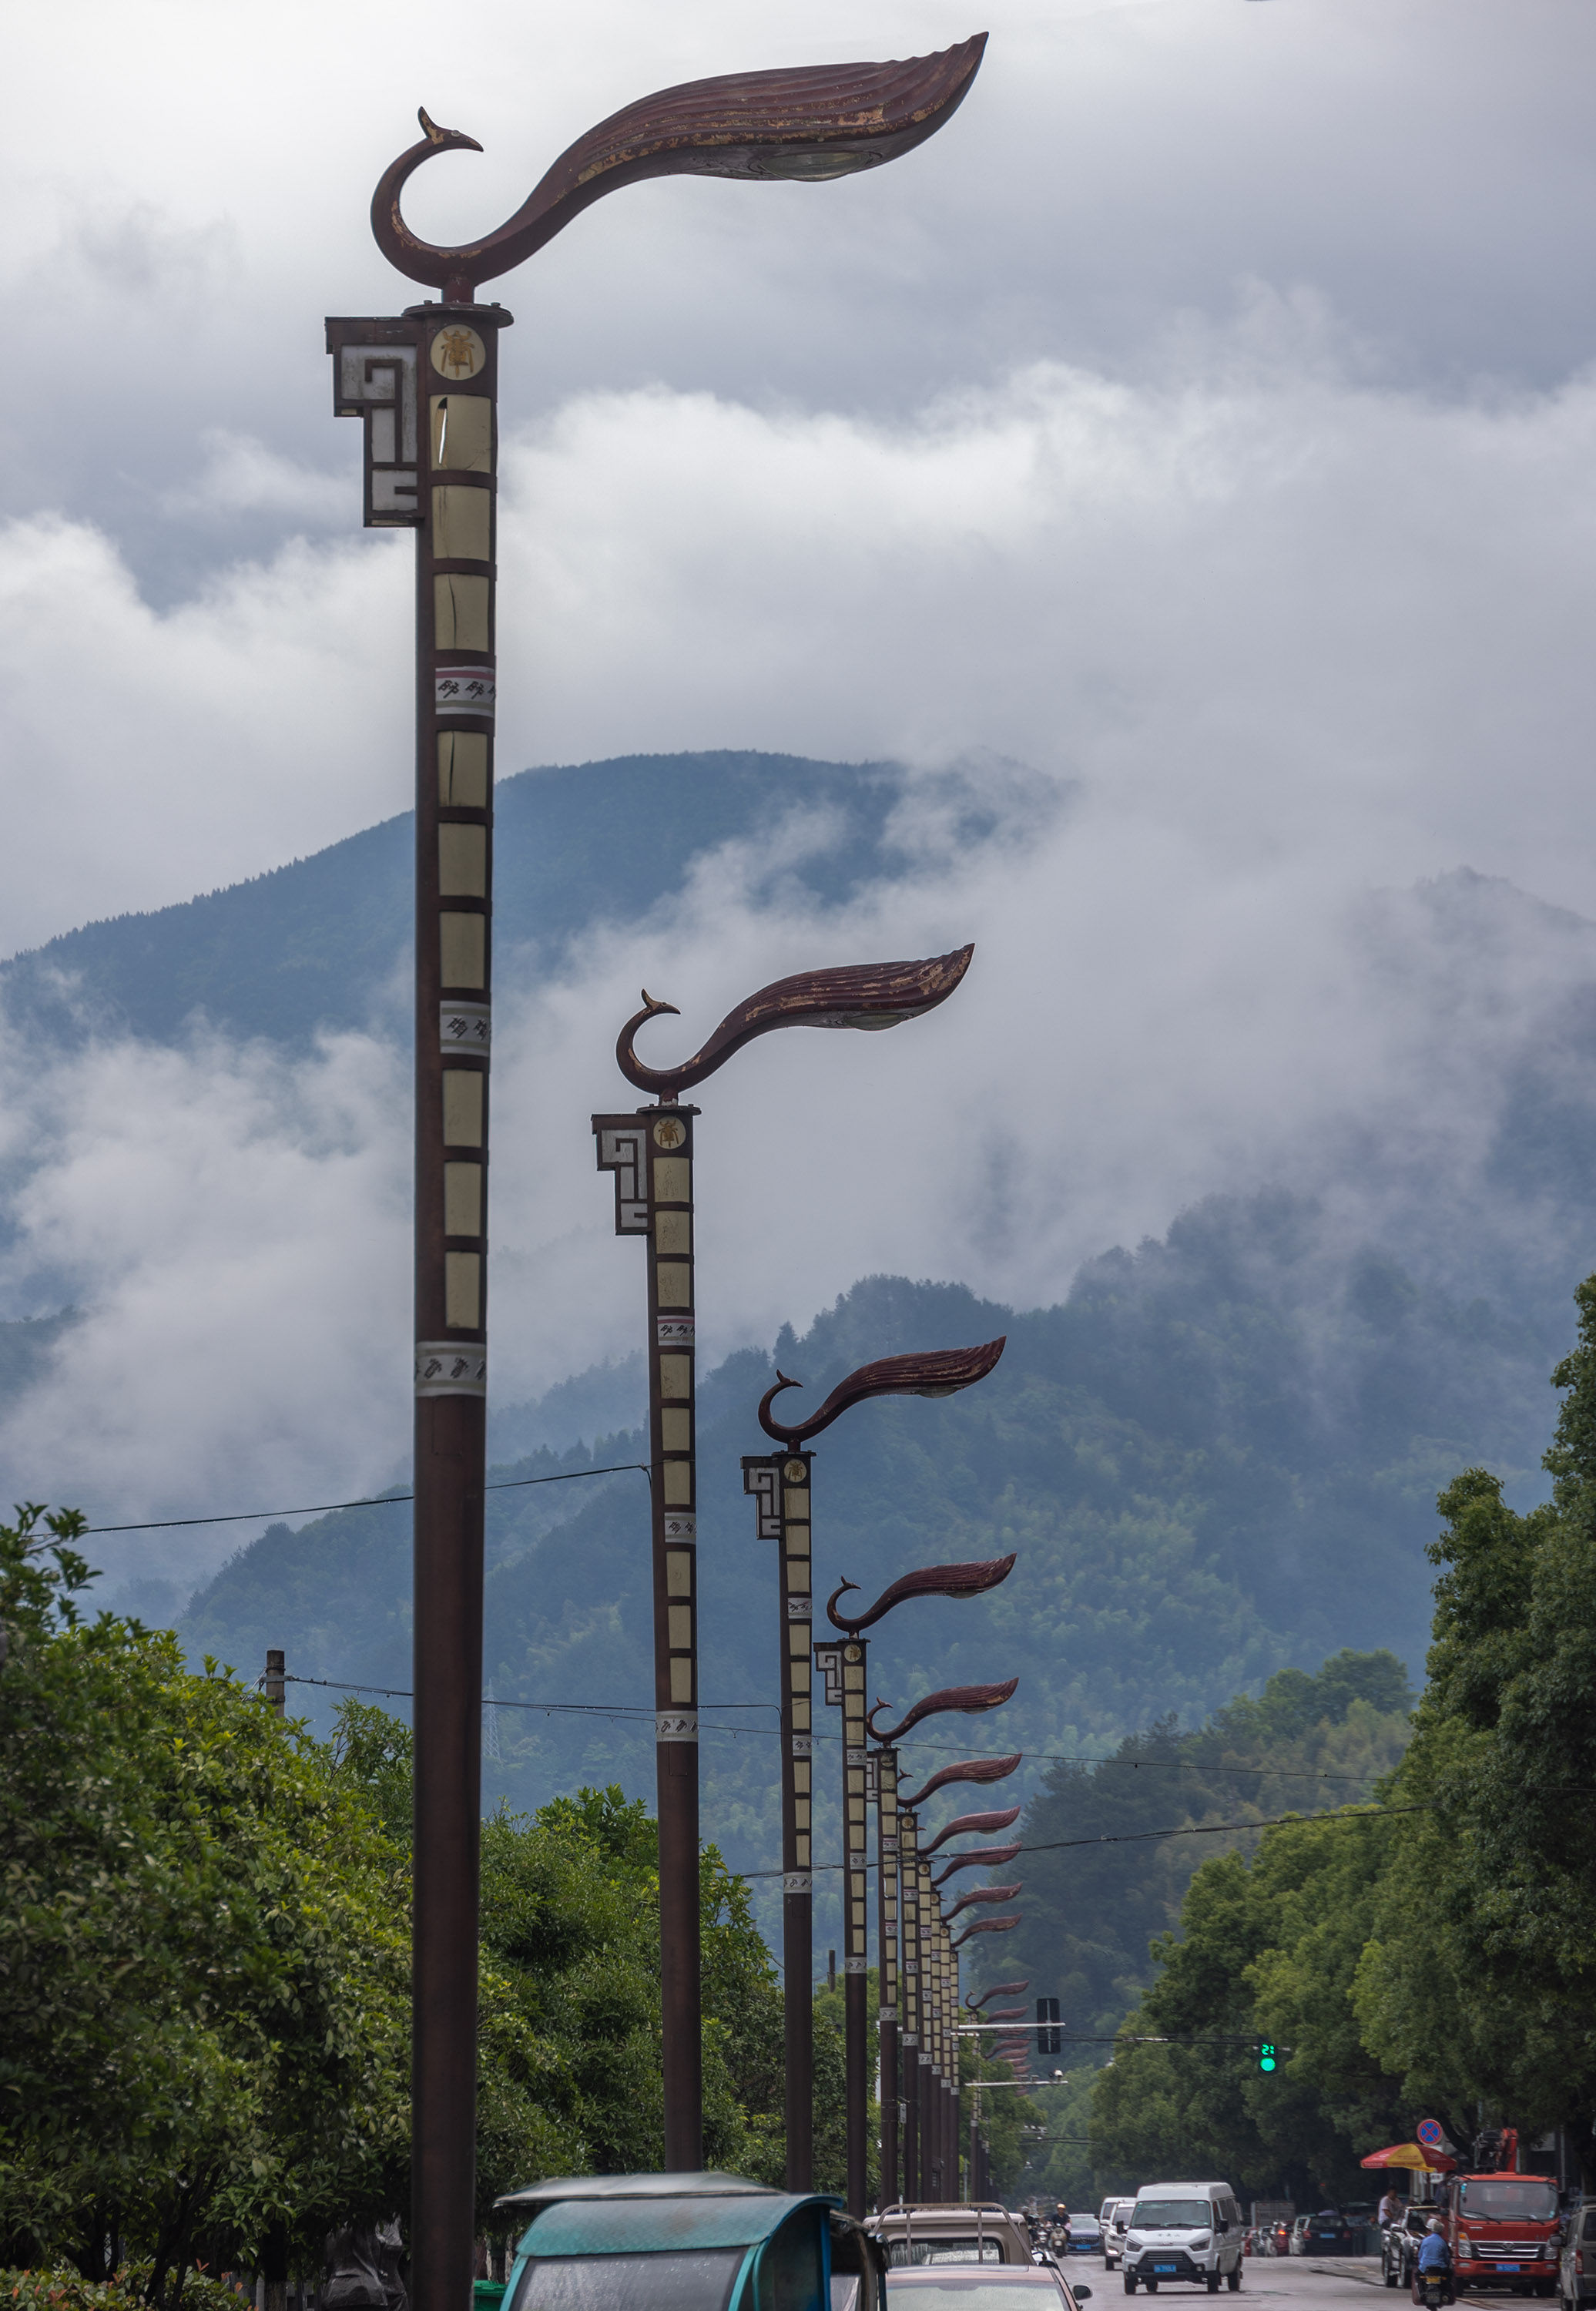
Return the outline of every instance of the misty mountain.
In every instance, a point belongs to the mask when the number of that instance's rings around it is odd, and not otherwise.
[[[732,1356],[703,1379],[700,1405],[704,1826],[737,1867],[767,1871],[778,1858],[770,1721],[779,1650],[773,1566],[755,1541],[738,1461],[767,1446],[753,1416],[778,1362],[815,1400],[870,1356],[1007,1335],[1003,1360],[982,1385],[945,1401],[886,1400],[862,1406],[816,1444],[815,1576],[821,1594],[846,1575],[871,1596],[914,1565],[1019,1552],[1006,1586],[976,1603],[929,1600],[903,1607],[872,1634],[869,1688],[900,1705],[938,1686],[1020,1676],[1016,1701],[992,1718],[932,1722],[904,1749],[912,1773],[964,1753],[1026,1749],[1014,1796],[1037,1794],[1051,1766],[1176,1716],[1190,1725],[1283,1670],[1312,1670],[1342,1649],[1391,1653],[1417,1676],[1427,1638],[1435,1492],[1460,1467],[1482,1459],[1531,1483],[1554,1410],[1539,1343],[1510,1313],[1426,1291],[1383,1254],[1329,1254],[1322,1211],[1278,1194],[1212,1201],[1183,1217],[1164,1240],[1090,1263],[1061,1305],[1016,1313],[954,1286],[867,1278],[798,1337]],[[528,1808],[580,1780],[648,1792],[652,1771],[647,1491],[636,1470],[553,1484],[535,1481],[641,1460],[644,1434],[634,1427],[497,1468],[489,1496],[485,1663],[495,1703],[484,1799]],[[179,1625],[186,1645],[250,1667],[280,1644],[293,1674],[383,1689],[402,1712],[410,1672],[408,1507],[398,1504],[268,1530],[199,1593]],[[337,1695],[304,1685],[293,1703],[325,1725]]]
[[[412,944],[414,815],[406,812],[275,871],[164,910],[92,923],[0,965],[0,995],[13,1029],[73,1040],[96,1029],[170,1042],[196,1013],[223,1031],[302,1046],[318,1030],[385,1025],[408,1033],[407,965]],[[731,842],[767,850],[772,872],[828,905],[910,864],[893,828],[905,773],[894,763],[832,763],[773,754],[727,752],[634,757],[524,772],[497,781],[494,806],[494,925],[500,977],[556,964],[576,936],[608,920],[641,918],[685,882],[693,859]],[[987,795],[957,777],[942,782],[958,839],[980,842],[1016,802],[1014,773],[987,780]],[[1025,810],[1034,819],[1057,801],[1054,782],[1018,779]],[[777,840],[795,813],[807,820],[807,840],[797,850]]]

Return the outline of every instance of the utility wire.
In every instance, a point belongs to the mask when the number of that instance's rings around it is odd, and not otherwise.
[[[410,1491],[310,1506],[167,1520],[84,1529],[82,1537],[205,1526],[298,1515],[312,1515],[362,1507],[406,1503],[414,1498]],[[652,1478],[649,1464],[631,1463],[573,1470],[525,1479],[501,1480],[486,1484],[484,1490],[517,1489],[637,1469]]]

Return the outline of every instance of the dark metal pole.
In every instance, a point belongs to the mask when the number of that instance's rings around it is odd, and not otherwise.
[[[868,2211],[868,1826],[866,1720],[867,1644],[855,1638],[842,1646],[842,1697],[845,1789],[843,1872],[846,2072],[847,2195],[849,2213],[861,2219]]]
[[[898,1769],[896,1750],[887,1746],[874,1752],[876,1802],[878,1907],[877,1915],[878,2012],[880,2047],[880,2170],[877,2204],[885,2207],[900,2198],[899,2079],[899,1851]]]
[[[512,318],[501,307],[447,301],[383,319],[330,319],[327,344],[337,362],[335,408],[365,417],[364,506],[366,526],[416,530],[414,1621],[413,2233],[411,2291],[419,2311],[442,2311],[460,2301],[471,2278],[474,2208],[484,1494],[485,1452],[487,1079],[491,988],[492,752],[495,696],[494,566],[497,337]]]
[[[699,1832],[693,1132],[695,1107],[675,1104],[592,1119],[599,1168],[615,1174],[616,1234],[647,1236],[654,1651],[666,2171],[696,2171],[702,2168],[701,1937],[698,1879]]]
[[[285,1714],[285,1655],[283,1650],[268,1649],[266,1655],[266,1664],[262,1685],[265,1698],[276,1714],[281,1717]]]
[[[418,327],[426,483],[418,494],[416,631],[415,1414],[414,1478],[414,1832],[412,2293],[422,2311],[443,2311],[470,2286],[475,2222],[475,2134],[485,1433],[486,1253],[493,717],[496,693],[493,618],[496,353],[501,308],[425,307],[406,315]]]
[[[789,2192],[810,2192],[813,2186],[812,1626],[810,1454],[794,1452],[743,1458],[745,1490],[757,1497],[758,1537],[776,1540],[779,1569],[781,1779],[785,2176]]]
[[[903,1977],[903,2026],[902,2036],[902,2159],[901,2196],[911,2202],[923,2195],[921,2180],[919,2078],[923,2025],[922,1975],[917,1817],[911,1810],[900,1806],[900,1872]]]

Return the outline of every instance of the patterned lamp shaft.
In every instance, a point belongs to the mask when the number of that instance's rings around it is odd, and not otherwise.
[[[744,1490],[755,1498],[758,1538],[775,1542],[778,1570],[778,1646],[781,1701],[781,1781],[783,1894],[784,2097],[786,2184],[789,2193],[813,2190],[813,1940],[812,1858],[813,1818],[811,1456],[806,1452],[786,1452],[766,1456],[744,1457]]]
[[[901,2038],[901,2118],[902,2196],[910,2202],[924,2195],[920,2154],[919,2075],[922,2054],[924,2028],[920,1933],[920,1866],[917,1848],[919,1824],[915,1813],[899,1803],[899,1872],[903,1964],[903,2014]]]
[[[871,1753],[870,1768],[876,1807],[878,2004],[881,2135],[880,2147],[880,2203],[889,2205],[901,2196],[899,2012],[900,2003],[899,1900],[900,1826],[897,1753],[888,1747]]]
[[[702,2167],[702,2048],[700,1973],[696,1485],[695,1468],[695,1308],[693,1156],[695,1108],[668,1107],[592,1118],[598,1167],[615,1176],[615,1233],[646,1241],[651,1482],[654,1691],[660,1897],[663,2074],[666,2087],[665,2167],[673,2172]]]
[[[493,739],[495,700],[496,406],[498,336],[512,317],[498,305],[424,304],[391,318],[329,318],[326,343],[335,362],[335,412],[363,418],[363,510],[366,527],[412,528],[416,536],[414,1535],[414,1800],[413,2258],[421,2301],[465,2279],[473,2219],[486,1352],[486,1256]]]

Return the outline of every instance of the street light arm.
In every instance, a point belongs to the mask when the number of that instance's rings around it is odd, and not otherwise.
[[[720,76],[658,91],[609,117],[582,135],[556,160],[519,209],[499,228],[473,242],[446,249],[423,240],[406,225],[399,203],[403,187],[418,166],[441,150],[482,148],[467,136],[436,129],[422,112],[425,140],[403,153],[381,178],[372,200],[371,222],[377,243],[396,268],[411,279],[442,289],[447,302],[472,302],[479,283],[500,277],[532,256],[587,206],[612,189],[646,179],[678,174],[820,181],[880,165],[916,147],[950,119],[972,82],[987,41],[983,33],[936,55],[900,61],[785,69]]]
[[[900,1808],[916,1809],[922,1805],[929,1797],[943,1787],[960,1783],[984,1784],[1002,1780],[1014,1773],[1023,1762],[1024,1753],[1016,1753],[1007,1757],[972,1759],[946,1767],[934,1774],[918,1792],[900,1799]]]
[[[964,2003],[968,2011],[976,2012],[994,1997],[1021,1993],[1029,1988],[1029,1977],[1020,1980],[995,1984],[984,1992],[965,1996]]]
[[[776,1383],[763,1397],[757,1414],[762,1426],[772,1438],[796,1449],[859,1402],[890,1394],[911,1394],[939,1399],[982,1380],[996,1365],[1007,1343],[1006,1337],[966,1349],[905,1355],[878,1360],[847,1375],[807,1419],[789,1426],[774,1420],[771,1408],[779,1393],[804,1384],[778,1372]],[[938,1573],[954,1570],[990,1571],[992,1564],[1003,1564],[1005,1571],[988,1585],[996,1585],[1016,1561],[1012,1557],[973,1568],[931,1568]],[[884,1599],[880,1610],[889,1609]]]
[[[914,1725],[932,1715],[949,1713],[979,1714],[1006,1704],[1018,1687],[1018,1677],[1000,1683],[938,1689],[912,1705],[898,1726],[888,1732],[874,1726],[874,1716],[885,1705],[877,1701],[866,1722],[872,1739],[885,1746],[891,1746]]]
[[[1023,1807],[1017,1803],[1011,1808],[966,1815],[955,1819],[933,1838],[920,1847],[920,1859],[926,1859],[951,1838],[961,1834],[992,1834],[1009,1827],[1019,1816]]]
[[[834,1627],[852,1636],[875,1624],[897,1605],[911,1599],[924,1596],[942,1596],[964,1600],[986,1593],[1005,1581],[1016,1562],[1017,1552],[999,1559],[923,1568],[902,1576],[885,1590],[872,1607],[856,1619],[841,1616],[835,1609],[838,1599],[859,1585],[844,1579],[827,1601],[827,1618]]]
[[[675,1068],[656,1069],[638,1060],[632,1044],[637,1029],[650,1018],[676,1010],[643,994],[643,1007],[624,1025],[616,1042],[616,1061],[629,1083],[669,1103],[717,1071],[737,1050],[766,1032],[792,1025],[879,1030],[925,1014],[945,1001],[961,982],[974,952],[972,944],[943,955],[920,961],[850,966],[796,974],[761,989],[725,1017],[698,1052]]]
[[[978,1921],[966,1929],[963,1933],[952,1939],[951,1948],[956,1950],[966,1941],[977,1934],[1007,1932],[1016,1928],[1023,1922],[1018,1913],[1001,1918]]]
[[[949,1923],[964,1908],[982,1904],[1007,1901],[1015,1897],[1023,1888],[1022,1882],[1006,1886],[973,1888],[955,1901],[943,1914],[943,1923]]]
[[[933,1886],[938,1888],[961,1870],[972,1866],[998,1867],[1009,1862],[1024,1850],[1019,1843],[999,1846],[992,1846],[972,1849],[951,1859],[945,1867],[932,1880]]]

